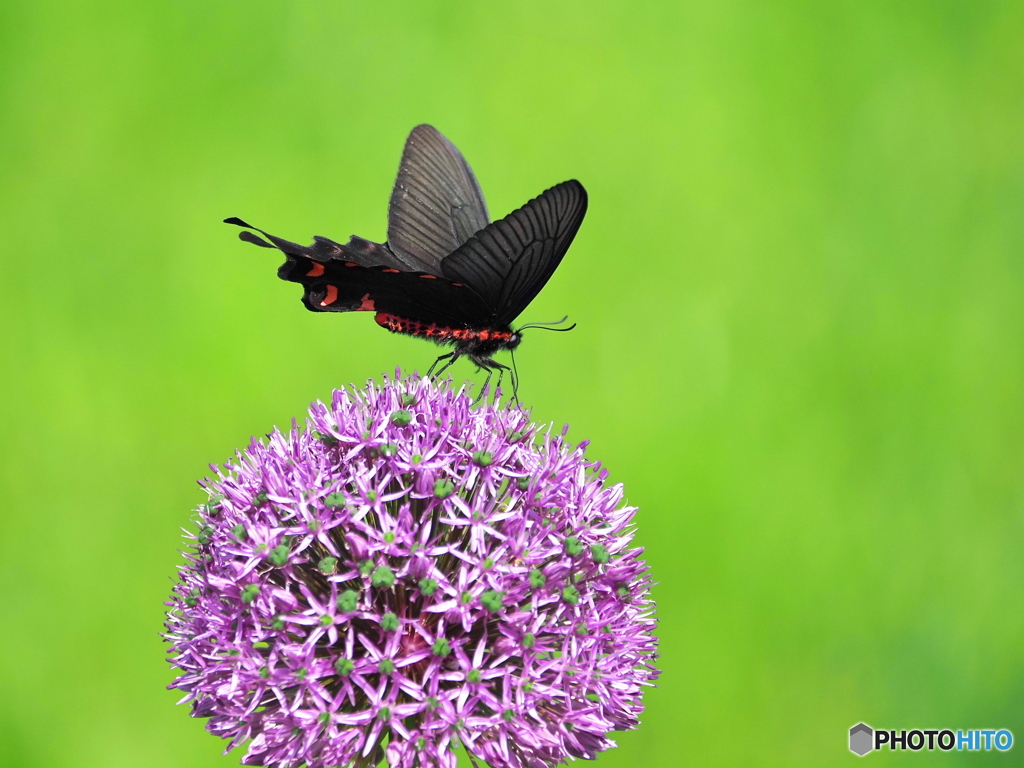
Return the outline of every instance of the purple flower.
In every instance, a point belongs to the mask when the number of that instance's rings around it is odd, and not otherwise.
[[[641,550],[631,547],[634,508],[622,505],[622,486],[605,486],[606,472],[584,458],[585,443],[571,448],[561,434],[533,426],[521,410],[485,403],[473,409],[467,394],[412,376],[351,393],[335,390],[331,405],[313,404],[307,426],[257,440],[204,484],[210,495],[170,602],[166,626],[173,664],[181,673],[170,687],[185,691],[194,716],[209,718],[208,731],[248,748],[243,764],[283,766],[373,766],[386,756],[391,766],[455,766],[458,747],[492,766],[543,768],[577,757],[590,758],[613,745],[608,732],[637,726],[643,688],[656,679],[653,605]]]

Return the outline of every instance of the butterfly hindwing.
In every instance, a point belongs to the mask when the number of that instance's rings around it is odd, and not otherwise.
[[[406,269],[440,274],[440,262],[478,231],[487,226],[489,220],[483,194],[469,165],[457,148],[432,126],[420,125],[413,129],[406,142],[398,174],[389,203],[388,245]]]
[[[351,262],[334,261],[323,263],[295,258],[288,280],[302,284],[304,289],[302,301],[309,310],[320,312],[372,311],[382,312],[425,322],[457,327],[477,325],[489,310],[472,290],[463,285],[426,273],[401,271],[384,267],[362,267]]]
[[[352,262],[368,267],[376,266],[405,269],[385,244],[376,243],[354,235],[344,245],[324,237],[315,236],[312,246],[304,246],[272,235],[236,217],[224,219],[224,222],[256,231],[263,235],[267,241],[250,231],[239,232],[239,239],[266,248],[276,248],[290,257],[302,257],[322,262],[337,260]],[[290,279],[282,273],[290,264],[286,262],[278,272],[283,279]]]

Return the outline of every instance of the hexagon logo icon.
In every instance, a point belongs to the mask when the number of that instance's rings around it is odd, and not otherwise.
[[[862,722],[850,728],[849,735],[849,749],[855,754],[859,756],[863,756],[873,750],[873,728]]]

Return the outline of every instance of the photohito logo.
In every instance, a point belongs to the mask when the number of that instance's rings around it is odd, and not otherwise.
[[[849,729],[849,750],[861,757],[872,751],[881,749],[921,751],[923,749],[949,751],[953,750],[968,751],[1009,750],[1013,744],[1013,734],[1007,729],[982,729],[964,730],[934,729],[894,730],[874,729],[864,723],[860,723]]]

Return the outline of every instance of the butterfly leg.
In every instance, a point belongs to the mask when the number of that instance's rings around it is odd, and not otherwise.
[[[518,375],[516,369],[513,367],[510,374],[512,382],[513,389],[512,398],[511,402],[516,405],[519,403],[518,398],[518,383],[519,385]]]
[[[488,386],[494,370],[489,366],[483,365],[479,367],[487,369],[487,376],[483,384],[477,397],[474,399],[472,404],[474,405],[484,398],[488,390]]]
[[[436,381],[460,356],[458,352],[452,352],[438,357],[427,372],[427,377],[431,378]],[[436,372],[435,369],[441,361],[447,361]]]
[[[495,391],[499,390],[504,376],[505,371],[510,370],[509,367],[488,358],[477,358],[473,361],[480,367],[487,370],[487,377],[481,389],[480,394],[474,402],[475,403],[484,397],[488,391],[490,381],[495,370],[498,370],[498,380],[495,387]]]

